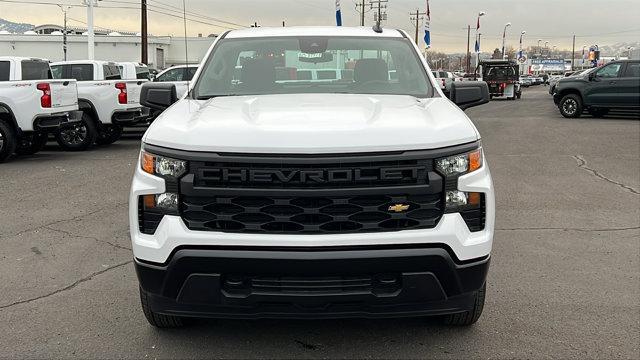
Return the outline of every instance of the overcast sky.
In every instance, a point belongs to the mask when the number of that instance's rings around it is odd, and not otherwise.
[[[583,44],[613,44],[619,42],[640,41],[640,0],[430,0],[431,12],[432,46],[434,50],[449,52],[465,52],[467,39],[466,25],[472,25],[472,44],[477,12],[482,10],[488,13],[480,20],[484,52],[500,46],[503,26],[509,21],[513,24],[508,30],[507,43],[516,46],[520,31],[526,30],[525,45],[537,44],[537,39],[547,40],[553,45],[567,49],[571,48],[571,35],[577,34],[576,48],[581,48]],[[211,24],[188,21],[187,26],[189,35],[216,33],[239,26],[221,23],[213,19],[218,19],[240,25],[248,25],[256,21],[263,26],[281,26],[283,19],[289,25],[335,25],[334,0],[186,0],[189,19]],[[12,21],[36,24],[51,23],[62,24],[62,11],[55,6],[25,4],[30,1],[73,4],[79,5],[82,0],[26,0],[22,3],[8,3],[0,1],[0,17]],[[134,0],[102,0],[95,13],[97,27],[139,32],[140,14],[136,8],[141,1]],[[149,19],[149,30],[155,35],[183,35],[182,19],[165,14],[180,15],[180,10],[168,6],[182,7],[182,0],[147,0],[150,8]],[[409,19],[409,12],[426,8],[426,0],[389,0],[387,27],[403,28],[413,34],[414,29]],[[346,26],[359,26],[359,19],[354,0],[342,0],[343,22]],[[82,26],[86,19],[86,10],[81,7],[74,7],[69,11],[70,25]],[[372,25],[373,11],[366,14],[366,24]]]

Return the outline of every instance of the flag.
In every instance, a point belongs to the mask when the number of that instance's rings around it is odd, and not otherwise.
[[[337,26],[342,26],[341,8],[340,1],[341,0],[336,0],[336,22]]]
[[[477,19],[476,34],[475,45],[474,49],[476,53],[479,53],[480,51],[480,41],[479,37],[480,21],[480,16],[478,16]]]
[[[424,40],[427,48],[430,48],[431,44],[430,33],[430,19],[431,21],[430,15],[429,0],[427,0],[426,19],[425,17],[424,26],[424,32],[425,30]]]

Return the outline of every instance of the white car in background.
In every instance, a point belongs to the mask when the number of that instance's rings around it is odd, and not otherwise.
[[[188,85],[197,71],[198,67],[197,65],[180,65],[168,68],[161,72],[154,78],[153,82],[165,82],[172,83],[176,85],[176,90],[178,98],[182,97],[188,90]]]

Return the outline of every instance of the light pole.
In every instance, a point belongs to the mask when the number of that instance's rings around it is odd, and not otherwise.
[[[545,51],[547,54],[547,59],[549,56],[548,45],[549,41],[545,41],[544,44]]]
[[[542,40],[543,39],[538,39],[538,41],[537,45],[540,56],[542,55],[541,45],[540,44]]]
[[[511,26],[511,23],[509,22],[505,24],[503,32],[502,47],[502,58],[505,59],[506,57],[505,50],[506,32],[507,28]]]
[[[581,67],[584,68],[585,58],[585,50],[587,46],[588,45],[583,45],[582,50],[582,56]]]
[[[486,15],[486,11],[480,11],[477,16],[477,22],[475,39],[475,46],[474,51],[476,54],[476,67],[479,63],[480,43],[480,35],[479,31],[480,25],[480,17]]]
[[[519,47],[520,53],[522,53],[523,47],[523,38],[526,33],[526,31],[525,30],[521,31],[521,33],[519,43]]]
[[[97,4],[97,0],[86,0],[84,1],[87,6],[87,24],[88,30],[87,28],[88,42],[88,59],[93,61],[94,57],[94,45],[95,47],[94,28],[93,9]]]

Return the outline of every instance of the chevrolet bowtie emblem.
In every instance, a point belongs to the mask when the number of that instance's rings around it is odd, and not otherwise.
[[[410,205],[400,204],[394,204],[396,205],[389,206],[388,211],[399,213],[407,211],[410,207]]]

